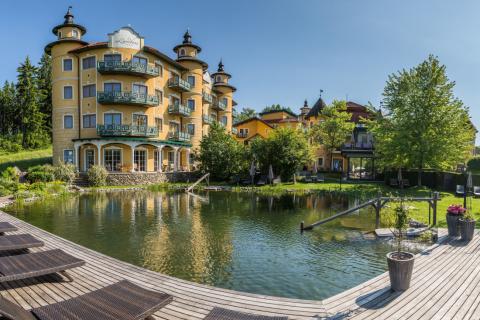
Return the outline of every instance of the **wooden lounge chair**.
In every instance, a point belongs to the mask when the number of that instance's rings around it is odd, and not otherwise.
[[[0,237],[0,252],[4,251],[17,250],[30,249],[28,248],[40,247],[44,245],[44,243],[36,238],[29,234],[15,234],[13,235],[7,235]]]
[[[114,320],[135,320],[144,319],[150,316],[173,300],[172,296],[167,294],[144,289],[130,282],[124,280],[117,283],[75,298],[37,308],[27,311],[16,304],[4,298],[0,298],[0,315],[4,318],[14,320]]]
[[[203,320],[287,320],[289,317],[275,316],[268,316],[258,315],[241,312],[225,309],[217,307],[214,307],[210,312]]]
[[[0,235],[2,235],[6,232],[10,232],[17,231],[18,229],[18,228],[8,222],[0,222]]]
[[[456,185],[456,189],[455,194],[458,196],[463,196],[465,192],[465,190],[464,185]]]
[[[81,266],[85,264],[85,261],[72,256],[59,249],[45,251],[11,256],[0,257],[0,282],[4,282],[29,278],[50,274],[59,273],[72,282],[73,280],[66,272],[66,270]]]
[[[480,197],[480,186],[474,186],[473,193],[475,197]]]

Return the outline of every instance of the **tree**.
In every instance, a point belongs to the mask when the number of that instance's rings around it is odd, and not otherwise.
[[[42,96],[40,100],[40,110],[44,115],[46,128],[50,131],[52,126],[52,93],[51,70],[51,56],[45,53],[44,53],[40,61],[38,71],[37,69],[38,87],[39,91]]]
[[[324,146],[327,152],[331,163],[333,161],[333,152],[344,144],[348,136],[352,134],[355,124],[350,121],[351,115],[346,112],[347,107],[345,101],[340,101],[334,100],[331,105],[324,107],[321,112],[322,121],[317,124],[313,125],[311,132],[311,136],[316,144]],[[332,163],[329,167],[332,168]]]
[[[243,108],[241,112],[240,112],[235,120],[237,121],[235,122],[240,122],[257,116],[257,114],[255,110],[250,108]]]
[[[410,70],[404,70],[389,76],[383,94],[383,104],[385,108],[385,115],[370,123],[370,129],[374,134],[376,154],[379,159],[385,166],[402,167],[418,170],[418,185],[421,186],[421,175],[424,168],[443,169],[453,169],[459,162],[464,163],[470,155],[474,145],[474,129],[470,122],[468,112],[462,101],[455,97],[453,93],[455,82],[449,80],[446,74],[446,69],[435,56],[431,55],[426,60]]]
[[[227,133],[223,127],[215,123],[211,127],[208,135],[204,136],[203,137],[200,143],[200,148],[196,158],[200,163],[200,169],[206,172],[209,172],[214,180],[226,180],[238,174],[247,169],[248,165],[245,149],[242,144],[235,140],[233,136]]]
[[[294,112],[289,108],[291,107],[284,107],[279,104],[273,104],[270,106],[266,106],[261,112],[261,113],[273,111],[280,111],[285,110],[292,113]]]
[[[38,88],[37,68],[31,64],[30,59],[27,57],[17,70],[18,72],[16,90],[16,98],[18,113],[21,119],[20,128],[22,136],[22,148],[35,148],[45,143],[45,138],[46,134],[44,130],[44,116],[40,110],[40,102],[44,99]]]
[[[251,144],[251,155],[259,162],[261,171],[267,173],[270,165],[272,166],[274,173],[279,174],[284,182],[291,180],[295,172],[301,168],[306,163],[312,159],[312,153],[306,135],[301,131],[296,129],[284,127],[280,127],[273,131],[268,138],[264,139],[258,138],[254,139]]]
[[[3,136],[9,136],[16,133],[16,128],[19,123],[19,119],[18,114],[16,110],[16,98],[15,85],[6,81],[5,82],[3,87],[0,91],[0,134]]]

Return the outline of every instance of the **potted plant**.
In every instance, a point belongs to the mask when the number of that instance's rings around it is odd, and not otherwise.
[[[391,288],[393,291],[403,291],[409,289],[411,277],[413,271],[414,259],[414,255],[411,253],[402,251],[401,246],[404,235],[405,237],[408,221],[408,210],[402,201],[395,209],[395,216],[394,229],[393,233],[396,239],[397,245],[397,251],[391,252],[387,254],[387,258]]]
[[[466,212],[459,220],[461,237],[462,240],[469,241],[473,238],[476,221],[473,216],[470,212]]]
[[[452,237],[457,237],[460,235],[459,230],[459,221],[460,219],[466,211],[466,209],[460,205],[450,205],[447,209],[446,219],[447,223],[448,231],[448,235]]]

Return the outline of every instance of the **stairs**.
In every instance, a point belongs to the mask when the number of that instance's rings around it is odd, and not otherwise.
[[[87,175],[83,173],[79,173],[74,180],[72,184],[81,188],[89,187],[90,185],[88,181],[88,179]]]

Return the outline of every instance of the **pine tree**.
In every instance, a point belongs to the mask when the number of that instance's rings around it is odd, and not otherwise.
[[[15,85],[6,81],[5,82],[3,87],[0,91],[0,134],[3,136],[8,136],[16,133],[16,126],[19,122],[18,114],[16,111],[16,98]]]
[[[52,97],[51,66],[51,56],[45,53],[44,53],[40,61],[39,66],[37,73],[39,91],[43,95],[43,99],[40,99],[40,110],[44,115],[46,129],[51,133],[52,121]]]
[[[22,135],[22,147],[27,149],[39,147],[45,143],[45,138],[46,134],[44,130],[44,116],[40,109],[40,103],[44,98],[38,87],[37,68],[31,64],[30,59],[27,57],[17,70],[18,72],[16,90],[16,99],[18,111],[21,120],[20,127],[20,131]]]

